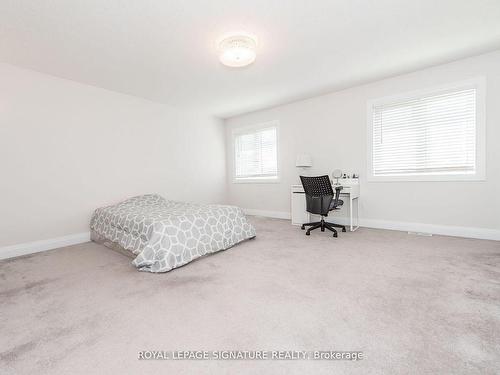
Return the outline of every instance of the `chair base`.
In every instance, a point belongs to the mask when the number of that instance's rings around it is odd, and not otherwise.
[[[306,226],[307,226],[311,227],[307,229],[306,234],[306,235],[310,235],[310,232],[315,229],[321,228],[321,231],[324,232],[325,228],[333,232],[333,237],[338,237],[337,230],[334,228],[338,228],[342,229],[342,232],[346,232],[346,230],[345,226],[324,221],[324,217],[321,217],[321,221],[302,224],[301,229],[305,230]]]

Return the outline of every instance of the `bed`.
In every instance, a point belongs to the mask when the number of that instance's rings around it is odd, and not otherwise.
[[[96,209],[92,216],[90,226],[92,240],[124,253],[134,258],[132,263],[138,270],[152,272],[166,272],[186,264],[201,256],[227,249],[245,240],[254,238],[256,234],[254,227],[248,222],[241,208],[225,205],[186,203],[168,200],[157,194],[149,194],[134,197],[117,204]]]

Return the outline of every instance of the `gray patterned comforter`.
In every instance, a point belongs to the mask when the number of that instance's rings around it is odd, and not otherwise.
[[[183,265],[203,255],[227,249],[244,240],[255,237],[255,229],[247,220],[241,208],[225,205],[211,205],[169,201],[158,195],[150,194],[131,198],[115,205],[96,209],[91,219],[90,229],[99,236],[112,242],[131,252],[136,256],[133,263],[139,270],[153,272],[166,272]]]

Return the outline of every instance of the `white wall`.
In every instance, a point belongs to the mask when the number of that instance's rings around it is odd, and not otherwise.
[[[361,174],[360,216],[365,225],[387,227],[413,228],[403,223],[420,223],[438,226],[452,226],[493,229],[489,237],[500,235],[500,169],[500,51],[451,63],[306,100],[228,119],[226,125],[228,180],[229,202],[248,209],[289,213],[290,207],[290,185],[298,181],[298,170],[294,167],[296,155],[303,152],[312,154],[314,166],[310,173],[330,173],[336,168]],[[485,75],[487,82],[487,173],[486,182],[366,182],[367,163],[367,146],[366,121],[368,100],[471,78]],[[265,122],[272,120],[280,120],[280,132],[281,182],[277,184],[232,184],[231,179],[233,164],[233,154],[229,147],[232,128]]]
[[[18,68],[0,63],[0,247],[80,233],[87,232],[91,213],[97,207],[113,203],[134,195],[146,193],[159,193],[170,199],[205,202],[224,202],[226,193],[224,128],[222,121],[206,115],[180,112],[169,107],[137,98]]]

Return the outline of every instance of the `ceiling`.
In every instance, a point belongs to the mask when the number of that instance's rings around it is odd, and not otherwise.
[[[207,0],[0,0],[0,61],[96,86],[188,109],[201,109],[220,117],[226,117],[276,105],[500,48],[500,0],[492,0]],[[259,44],[256,63],[243,69],[232,69],[219,64],[215,42],[220,35],[235,30],[245,30],[258,36]]]

